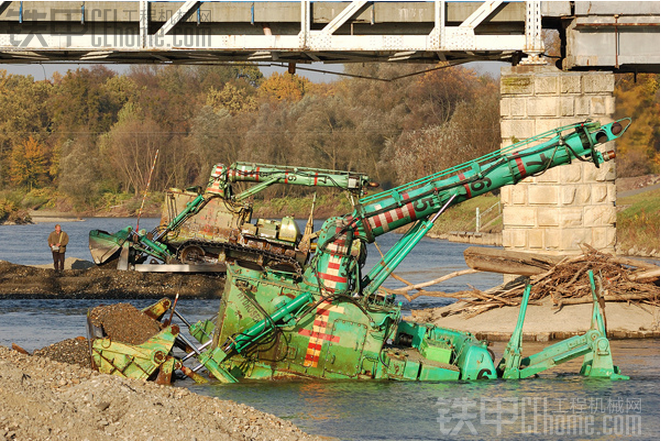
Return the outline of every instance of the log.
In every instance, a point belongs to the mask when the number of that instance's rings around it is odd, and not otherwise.
[[[537,275],[547,271],[554,266],[563,260],[563,256],[554,256],[539,254],[508,251],[499,249],[476,247],[469,247],[464,252],[464,257],[468,266],[479,271],[485,271],[506,274],[512,274],[528,276]]]
[[[392,291],[393,293],[400,294],[413,290],[419,290],[422,288],[438,284],[455,277],[471,274],[478,272],[478,271],[471,269],[463,269],[465,270],[456,271],[433,280],[413,285],[410,285],[402,288],[398,288]],[[403,279],[397,278],[401,281]]]
[[[621,265],[630,266],[638,268],[653,269],[660,269],[657,265],[640,260],[618,256],[609,256],[608,260],[614,263],[620,264]]]
[[[607,295],[602,298],[607,302],[623,302],[632,301],[649,300],[649,295],[643,294],[625,294],[623,295]],[[593,303],[593,299],[586,297],[582,297],[580,298],[568,298],[562,299],[557,302],[558,308],[565,305],[569,305],[584,304]]]
[[[436,297],[451,298],[460,299],[473,298],[473,290],[459,291],[460,292],[450,293],[439,291],[429,291],[420,289],[417,293],[411,294],[395,290],[384,288],[383,289],[386,293],[391,294],[402,295],[409,301],[421,296]]]
[[[659,282],[661,272],[659,267],[654,268],[640,272],[633,273],[631,276],[631,280],[643,283]]]

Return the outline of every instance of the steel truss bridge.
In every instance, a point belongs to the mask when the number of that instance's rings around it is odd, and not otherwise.
[[[0,63],[141,63],[218,64],[237,61],[295,63],[343,63],[366,62],[444,63],[451,65],[472,61],[497,60],[519,63],[538,64],[544,49],[542,29],[553,29],[559,33],[562,44],[562,58],[558,64],[565,69],[605,69],[618,71],[659,72],[659,2],[541,2],[537,1],[515,2],[493,1],[477,2],[423,1],[245,1],[228,1],[0,1]]]

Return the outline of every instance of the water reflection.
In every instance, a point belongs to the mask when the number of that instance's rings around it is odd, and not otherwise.
[[[456,428],[458,416],[465,410],[477,434],[473,434],[468,425],[463,426],[451,439],[507,439],[528,440],[533,437],[543,439],[594,439],[600,436],[588,436],[589,421],[593,422],[592,435],[599,435],[610,421],[626,420],[628,414],[633,419],[632,434],[642,439],[659,439],[659,339],[641,341],[612,341],[614,357],[624,373],[633,377],[629,382],[587,378],[578,375],[582,359],[567,363],[538,377],[524,380],[428,383],[375,381],[295,382],[256,382],[234,385],[188,386],[197,393],[238,401],[290,420],[310,433],[350,440],[434,440],[446,438],[441,430],[443,417],[446,430]],[[523,344],[530,352],[542,350],[543,344]],[[502,353],[503,343],[494,348],[498,357]]]

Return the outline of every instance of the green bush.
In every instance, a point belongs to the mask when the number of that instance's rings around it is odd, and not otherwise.
[[[658,189],[652,191],[641,193],[637,195],[625,198],[618,199],[617,204],[621,209],[617,214],[617,240],[623,252],[627,253],[629,250],[634,249],[640,251],[659,251],[660,223],[660,192]]]
[[[57,197],[57,193],[54,188],[41,188],[39,189],[34,189],[27,193],[23,198],[21,204],[22,207],[29,209],[37,210],[43,208],[54,208]]]

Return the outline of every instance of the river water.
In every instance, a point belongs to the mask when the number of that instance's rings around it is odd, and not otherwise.
[[[585,378],[578,375],[580,359],[563,365],[536,378],[519,381],[493,381],[430,383],[366,382],[257,382],[232,385],[196,385],[188,381],[177,383],[197,393],[241,402],[291,421],[308,433],[348,440],[528,439],[659,439],[659,339],[639,341],[612,341],[614,361],[631,380],[615,381]],[[0,300],[0,345],[7,346],[15,342],[29,351],[69,338],[85,334],[85,316],[89,308],[118,300],[8,300]],[[466,267],[462,254],[467,245],[424,239],[398,268],[397,273],[411,282],[420,283]],[[23,226],[0,226],[0,259],[22,264],[51,264],[51,256],[45,242],[54,222]],[[91,260],[87,246],[87,236],[90,229],[103,229],[113,232],[136,222],[131,219],[87,219],[82,222],[61,223],[71,238],[66,256]],[[503,279],[497,275],[473,275],[452,279],[433,289],[451,292],[467,289],[468,284],[482,290],[497,285]],[[178,304],[178,310],[190,320],[212,316],[218,308],[218,300],[187,300]],[[403,300],[403,310],[448,304],[451,300],[419,298],[411,304]],[[401,236],[393,233],[379,237],[379,244],[384,252]],[[524,353],[529,354],[543,349],[540,344],[524,343]],[[157,219],[143,219],[140,227],[150,229],[158,223]],[[377,261],[378,254],[372,245],[367,269]],[[130,302],[139,308],[149,305],[148,299]],[[502,355],[504,344],[495,344],[496,358]],[[400,287],[399,282],[387,281],[386,287]]]

